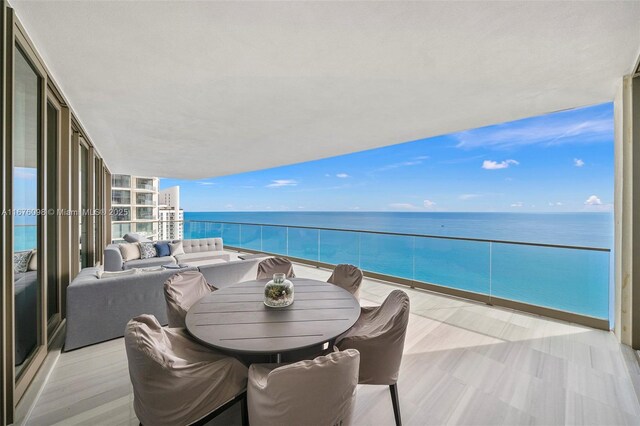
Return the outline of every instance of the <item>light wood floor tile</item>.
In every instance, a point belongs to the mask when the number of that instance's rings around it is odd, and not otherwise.
[[[640,388],[640,372],[635,355],[619,345],[612,333],[527,314],[373,280],[365,279],[361,291],[361,305],[380,304],[390,292],[398,288],[406,291],[411,301],[411,313],[398,385],[403,422],[408,425],[561,425],[565,424],[640,425],[640,408],[634,386]],[[123,338],[61,354],[26,424],[31,425],[137,425]],[[359,385],[354,421],[358,425],[393,425],[394,421],[388,386]],[[240,425],[239,403],[212,421],[210,425]],[[295,264],[297,276],[327,280],[331,271]]]

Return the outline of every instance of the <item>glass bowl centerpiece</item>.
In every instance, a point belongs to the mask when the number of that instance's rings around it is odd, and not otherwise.
[[[293,283],[286,279],[285,273],[277,273],[273,275],[273,279],[266,284],[264,290],[264,305],[271,307],[285,307],[291,305],[294,300],[294,290]]]

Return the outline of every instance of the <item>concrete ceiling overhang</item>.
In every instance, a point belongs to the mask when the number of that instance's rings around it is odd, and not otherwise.
[[[231,174],[328,157],[611,100],[622,76],[632,71],[640,46],[640,2],[166,2],[12,1],[12,6],[77,115],[113,172],[183,178],[198,178]]]

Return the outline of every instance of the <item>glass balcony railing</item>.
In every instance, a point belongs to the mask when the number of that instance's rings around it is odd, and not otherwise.
[[[522,309],[518,304],[552,310],[605,321],[609,318],[610,249],[435,236],[276,225],[199,221],[184,221],[184,238],[200,238],[223,237],[225,246],[282,255],[323,264],[351,263],[370,273],[398,278],[411,285],[437,289],[464,296],[469,295],[478,300]]]

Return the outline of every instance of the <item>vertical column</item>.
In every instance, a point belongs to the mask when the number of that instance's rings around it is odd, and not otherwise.
[[[13,315],[12,308],[13,286],[8,283],[13,283],[12,256],[12,218],[8,215],[2,214],[0,218],[0,244],[2,244],[0,260],[0,356],[0,420],[0,424],[9,424],[13,422],[13,347],[12,343],[13,335]],[[0,151],[0,205],[4,213],[11,208],[11,147],[10,143],[12,136],[10,122],[11,109],[9,108],[12,79],[12,43],[13,38],[12,31],[13,25],[11,12],[7,5],[6,1],[2,0],[0,4],[0,49],[2,53],[0,57],[1,66],[0,95],[0,118],[2,125],[1,133],[2,145]]]
[[[640,75],[625,76],[616,96],[614,113],[615,127],[615,282],[615,332],[620,341],[636,349],[640,349],[640,226],[633,226],[640,223],[640,184],[634,185],[635,182],[640,182]]]

